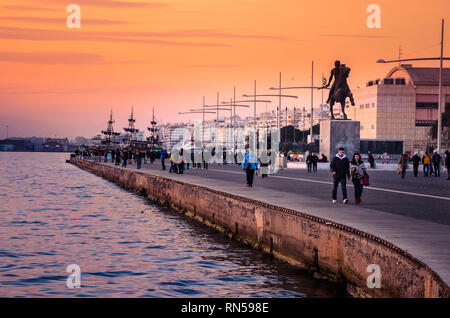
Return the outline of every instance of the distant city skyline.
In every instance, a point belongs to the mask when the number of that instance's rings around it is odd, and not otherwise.
[[[284,85],[311,85],[311,60],[315,63],[314,83],[319,86],[323,75],[327,78],[335,60],[339,59],[351,68],[349,83],[351,88],[362,87],[368,80],[384,77],[393,65],[375,64],[378,58],[397,59],[401,45],[402,57],[439,56],[440,24],[445,13],[450,12],[450,3],[446,0],[435,0],[432,4],[417,0],[408,1],[407,5],[401,2],[381,0],[377,1],[381,11],[381,29],[371,29],[366,26],[368,2],[359,0],[308,2],[290,0],[244,1],[231,0],[223,1],[174,0],[167,4],[151,5],[146,1],[122,1],[119,7],[107,1],[78,1],[81,8],[81,29],[67,29],[66,1],[52,0],[41,6],[30,0],[17,0],[12,7],[9,1],[0,0],[2,11],[0,33],[0,68],[0,137],[5,138],[7,124],[10,136],[68,137],[93,136],[104,128],[112,107],[117,129],[125,128],[132,104],[137,118],[136,125],[143,128],[149,126],[153,106],[158,120],[165,122],[183,122],[201,118],[201,114],[178,117],[178,112],[200,107],[204,95],[208,104],[215,102],[216,92],[220,92],[221,100],[229,101],[236,85],[237,96],[253,92],[253,82],[256,78],[258,92],[268,92],[268,88],[277,85],[279,71]],[[310,108],[310,91],[295,91],[300,98],[294,102],[284,101],[282,107]],[[252,116],[253,109],[238,109],[240,117]],[[317,91],[314,96],[316,108],[321,103],[321,91]],[[274,97],[267,110],[275,110],[279,102]],[[436,66],[436,63],[420,62],[414,66]],[[444,42],[449,43],[450,32],[446,32]],[[265,105],[258,105],[258,113],[265,110]],[[449,56],[448,44],[444,49],[444,56]]]

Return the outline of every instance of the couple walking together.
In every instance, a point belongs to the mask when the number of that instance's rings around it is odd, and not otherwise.
[[[369,177],[367,173],[367,169],[361,158],[359,153],[354,154],[351,162],[350,163],[347,157],[344,148],[339,148],[338,152],[332,160],[330,164],[330,169],[333,176],[333,181],[332,202],[337,203],[337,189],[340,183],[341,185],[344,205],[348,203],[347,191],[346,187],[347,179],[351,179],[354,186],[355,196],[355,203],[357,204],[361,203],[361,199],[364,185],[369,185]]]

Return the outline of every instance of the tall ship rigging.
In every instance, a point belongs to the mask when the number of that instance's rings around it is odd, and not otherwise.
[[[147,138],[148,143],[148,147],[152,150],[156,150],[156,151],[160,150],[162,146],[162,142],[159,135],[159,130],[157,127],[157,123],[155,119],[154,109],[153,107],[151,126],[147,128],[151,135]]]
[[[127,132],[127,134],[128,138],[124,138],[124,143],[129,145],[131,146],[135,146],[137,142],[137,134],[139,131],[139,129],[135,128],[134,124],[136,120],[134,118],[134,114],[133,105],[130,117],[128,120],[129,124],[128,127],[124,128],[125,132]]]
[[[108,120],[107,125],[107,129],[102,131],[102,134],[106,137],[102,140],[102,144],[106,145],[106,151],[118,149],[120,142],[117,137],[121,134],[118,132],[114,132],[114,128],[113,125],[114,123],[112,109],[111,109],[109,122]]]

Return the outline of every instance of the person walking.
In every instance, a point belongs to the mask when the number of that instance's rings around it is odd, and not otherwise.
[[[138,151],[136,155],[136,157],[137,169],[141,169],[142,163],[142,154]]]
[[[205,161],[205,157],[204,152],[206,151],[205,147],[202,152],[202,157],[203,169],[206,170],[208,169],[208,163],[206,159]]]
[[[375,168],[374,159],[374,158],[370,151],[368,151],[368,161],[370,165],[370,168],[373,169]]]
[[[403,153],[400,157],[398,163],[399,167],[401,170],[401,178],[405,180],[406,170],[408,167],[408,155],[405,153]]]
[[[173,156],[171,153],[169,157],[170,165],[171,165],[169,171],[169,173],[173,173],[171,172],[177,173],[177,166],[174,162]]]
[[[167,152],[163,147],[161,150],[161,155],[160,159],[161,157],[162,170],[166,170],[165,161],[165,160],[167,156]]]
[[[226,165],[227,164],[227,160],[226,149],[227,148],[223,147],[223,165]]]
[[[150,163],[153,164],[155,160],[156,157],[155,152],[156,151],[152,150],[150,152]]]
[[[345,148],[339,148],[338,152],[332,160],[330,164],[330,169],[333,176],[333,184],[332,199],[332,203],[337,203],[337,189],[340,182],[342,190],[343,198],[343,203],[346,204],[348,203],[347,195],[346,182],[346,177],[350,178],[350,168],[349,161],[345,153]]]
[[[387,152],[384,152],[382,155],[382,164],[384,164],[388,163],[388,156]]]
[[[431,158],[428,153],[428,151],[426,151],[422,159],[423,167],[424,177],[428,177],[431,178]]]
[[[306,161],[308,173],[312,172],[312,153],[309,153],[306,159]]]
[[[434,169],[434,173],[435,177],[440,177],[440,167],[441,157],[439,153],[438,154],[437,149],[435,149],[432,156],[432,162]]]
[[[256,155],[252,152],[247,152],[244,158],[244,160],[242,164],[242,169],[246,171],[247,186],[252,187],[255,172],[258,168],[258,159]]]
[[[313,152],[311,157],[312,169],[315,174],[317,171],[317,166],[319,158],[318,157],[316,153],[317,152]]]
[[[122,167],[126,168],[128,160],[128,151],[123,151],[123,155],[122,156],[123,160]]]
[[[271,152],[269,149],[266,153],[267,157],[265,159],[264,157],[259,159],[260,164],[261,168],[261,176],[262,178],[266,178],[268,177],[269,167],[271,165],[271,161],[270,156],[271,156]]]
[[[120,165],[121,157],[121,153],[119,149],[117,149],[115,157],[115,165],[118,166]]]
[[[184,161],[183,159],[184,151],[182,147],[179,152],[178,167],[178,174],[183,174],[184,168]]]
[[[447,170],[448,177],[447,180],[450,180],[450,153],[447,149],[445,153],[446,155],[445,162],[445,166]]]
[[[353,156],[350,167],[350,173],[354,187],[355,199],[355,204],[360,204],[363,191],[363,187],[362,180],[367,173],[367,170],[365,165],[361,158],[360,154],[356,152]]]
[[[418,175],[418,170],[421,160],[417,153],[415,153],[415,155],[411,158],[412,164],[413,162],[413,166],[414,176],[417,177]]]

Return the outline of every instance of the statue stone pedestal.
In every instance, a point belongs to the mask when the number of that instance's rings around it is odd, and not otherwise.
[[[343,147],[347,156],[350,160],[354,153],[360,151],[360,122],[351,120],[330,120],[328,121],[321,122],[320,127],[320,137],[319,154],[325,154],[328,158],[330,162],[334,156],[335,156],[339,148]]]

